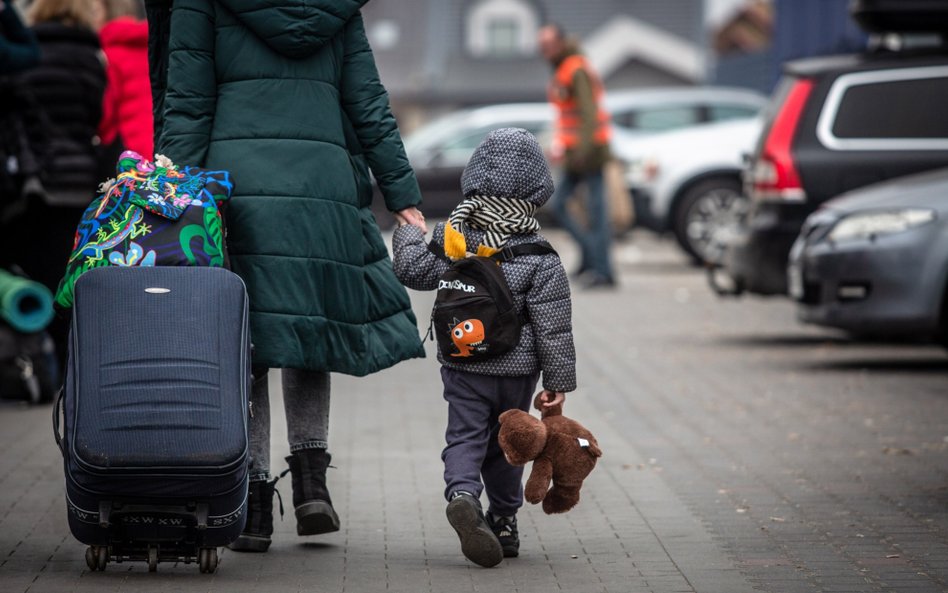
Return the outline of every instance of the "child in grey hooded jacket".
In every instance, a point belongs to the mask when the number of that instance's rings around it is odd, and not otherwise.
[[[443,453],[448,518],[460,536],[464,556],[483,566],[494,566],[505,556],[517,556],[519,547],[516,513],[523,503],[522,468],[509,465],[497,443],[498,416],[508,409],[529,410],[537,383],[542,375],[541,400],[546,407],[563,402],[566,392],[576,390],[575,353],[572,334],[570,289],[567,276],[557,254],[523,255],[499,264],[513,296],[517,313],[525,320],[518,346],[505,354],[481,362],[458,362],[439,355],[445,398],[449,405],[446,447]],[[435,226],[432,241],[442,247],[448,258],[458,259],[472,255],[491,255],[507,247],[544,241],[533,213],[550,198],[554,186],[543,153],[535,138],[524,129],[505,128],[491,132],[475,151],[461,178],[463,200],[453,211],[448,221]],[[395,274],[404,285],[415,290],[434,290],[451,264],[428,249],[423,230],[402,220],[393,237]],[[482,514],[479,499],[485,487],[490,505],[486,517]]]

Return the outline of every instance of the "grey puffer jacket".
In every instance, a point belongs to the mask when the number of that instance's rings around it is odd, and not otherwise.
[[[449,368],[478,374],[500,376],[523,376],[542,372],[542,388],[552,391],[568,392],[576,389],[575,364],[576,360],[572,331],[570,289],[566,273],[557,255],[521,256],[500,265],[513,295],[518,313],[529,320],[523,327],[519,346],[506,354],[483,362],[463,363],[447,360],[439,353],[439,361]],[[440,278],[449,267],[448,262],[434,254],[428,249],[424,234],[418,227],[406,225],[396,229],[393,240],[395,276],[407,287],[424,291],[436,289]],[[538,234],[510,236],[507,246],[539,242],[545,240]],[[478,245],[483,239],[483,232],[469,228],[466,233],[467,245]],[[443,246],[444,240],[444,222],[435,227],[432,240]]]

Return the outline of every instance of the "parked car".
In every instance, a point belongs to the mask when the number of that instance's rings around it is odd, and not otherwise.
[[[636,143],[632,149],[639,154],[621,155],[622,147],[615,147],[621,157],[630,162],[628,178],[635,204],[637,224],[659,232],[670,231],[684,250],[697,262],[719,263],[724,249],[733,234],[742,227],[749,209],[749,203],[742,190],[741,173],[745,156],[752,150],[763,126],[761,118],[745,119],[695,126],[648,137]]]
[[[463,110],[446,115],[423,126],[405,137],[406,150],[418,178],[425,201],[425,214],[434,217],[446,216],[457,202],[461,172],[476,147],[489,131],[501,127],[522,127],[534,133],[543,145],[548,146],[552,138],[553,109],[547,102],[495,105]],[[654,133],[707,122],[755,116],[766,103],[766,99],[756,92],[722,87],[688,87],[614,92],[606,95],[606,106],[612,115],[615,131],[613,143],[619,155],[635,152],[630,148],[620,148]]]
[[[788,278],[790,294],[799,304],[799,317],[803,322],[838,328],[857,334],[946,339],[947,334],[948,276],[948,168],[888,181],[851,192],[829,202],[809,217],[791,251]]]
[[[825,201],[847,191],[881,181],[948,165],[948,119],[945,115],[945,99],[948,95],[948,45],[934,42],[930,48],[918,47],[901,51],[878,50],[862,54],[810,59],[788,63],[765,118],[765,127],[745,173],[746,191],[753,202],[746,227],[728,246],[724,264],[733,292],[747,291],[761,294],[778,295],[787,293],[786,269],[789,252],[807,216]],[[712,286],[722,291],[722,283],[716,274],[711,274]],[[908,8],[909,2],[898,6]]]
[[[606,105],[611,114],[618,133],[633,137],[680,129],[707,123],[753,118],[766,107],[768,98],[755,91],[737,88],[709,87],[660,88],[645,90],[616,91],[606,94]]]

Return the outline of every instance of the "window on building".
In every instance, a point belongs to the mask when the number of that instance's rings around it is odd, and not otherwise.
[[[400,28],[397,22],[388,19],[377,21],[368,31],[368,36],[374,51],[385,51],[393,48],[397,46],[400,40]]]
[[[492,57],[499,58],[529,55],[535,52],[537,31],[540,25],[538,14],[533,4],[527,0],[481,0],[470,7],[466,20],[466,46],[470,54],[479,57]]]
[[[488,53],[497,56],[505,56],[520,54],[519,39],[519,23],[512,19],[494,19],[488,25]]]

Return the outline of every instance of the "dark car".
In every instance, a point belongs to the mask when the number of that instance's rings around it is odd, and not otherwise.
[[[826,204],[808,218],[791,252],[788,276],[791,296],[799,302],[799,317],[803,322],[838,328],[860,335],[945,339],[948,296],[948,167],[886,182],[851,192]]]
[[[943,37],[931,36],[909,49],[872,51],[864,54],[810,59],[788,63],[766,115],[765,128],[745,171],[745,190],[753,203],[746,228],[734,237],[723,264],[736,292],[744,290],[764,295],[787,294],[786,266],[789,252],[807,216],[822,203],[846,191],[885,180],[948,165],[948,50]],[[713,273],[712,284],[718,289],[720,284]]]

